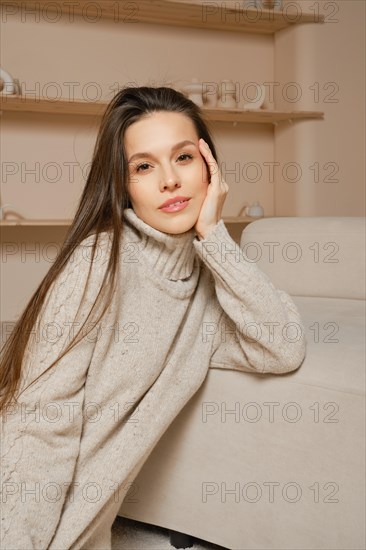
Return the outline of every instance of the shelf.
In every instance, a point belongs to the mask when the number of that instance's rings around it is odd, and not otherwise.
[[[66,99],[59,99],[53,100],[46,98],[36,98],[30,95],[0,95],[0,111],[6,112],[31,113],[38,113],[60,115],[102,116],[109,102],[108,101],[90,102],[83,100],[76,100],[70,101]],[[206,120],[221,122],[276,124],[280,122],[304,119],[322,119],[325,113],[318,111],[273,111],[261,109],[254,110],[216,109],[203,108],[201,110]]]
[[[252,217],[247,216],[243,217],[231,216],[224,216],[223,219],[225,224],[244,224],[250,223],[259,219],[271,217],[274,217],[272,216]]]
[[[138,0],[134,2],[123,0],[103,0],[97,3],[86,0],[76,0],[72,2],[66,2],[62,0],[7,0],[0,0],[0,4],[9,4],[15,6],[24,11],[24,19],[28,10],[33,9],[46,14],[53,11],[67,15],[69,21],[74,21],[74,15],[82,16],[87,21],[95,23],[102,19],[109,19],[118,24],[132,25],[138,23],[150,23],[183,27],[251,33],[272,34],[283,29],[294,25],[308,23],[324,23],[324,16],[316,13],[304,13],[300,7],[293,4],[281,11],[261,8],[246,8],[245,3],[232,0],[208,3],[201,0]]]
[[[204,115],[207,120],[222,122],[252,123],[277,124],[281,122],[305,119],[321,119],[324,117],[324,113],[320,111],[281,111],[260,109],[252,110],[217,109],[207,109],[203,108],[202,110]]]
[[[40,226],[62,226],[66,227],[71,225],[71,220],[63,219],[65,220],[59,219],[60,220],[54,219],[6,219],[0,221],[0,227],[29,226],[37,227]]]
[[[101,102],[91,102],[83,100],[78,100],[56,99],[54,100],[46,98],[23,95],[0,95],[0,111],[15,112],[23,113],[26,112],[31,113],[58,114],[63,115],[67,114],[74,115],[90,116],[94,115],[101,116],[104,112],[109,102],[99,101]]]

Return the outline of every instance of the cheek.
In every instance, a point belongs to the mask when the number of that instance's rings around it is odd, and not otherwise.
[[[129,187],[129,195],[135,206],[137,206],[143,204],[143,195],[139,187],[136,183],[132,183]]]
[[[197,198],[200,200],[201,204],[205,199],[207,195],[209,184],[207,180],[203,182],[201,177],[199,184],[197,186],[196,190],[196,194]]]
[[[135,178],[135,181],[131,183],[130,188],[129,194],[134,203],[137,208],[145,208],[149,209],[153,205],[155,204],[157,199],[156,194],[156,187],[144,177],[144,181],[137,181]]]
[[[140,198],[144,194],[143,189],[143,183],[140,179],[136,173],[132,173],[129,178],[128,189],[130,194],[135,200]]]
[[[210,177],[208,168],[204,161],[202,161],[199,168],[197,170],[197,181],[198,183],[202,189],[206,189],[207,186],[210,180]]]

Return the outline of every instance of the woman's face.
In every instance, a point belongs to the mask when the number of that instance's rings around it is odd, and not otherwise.
[[[128,190],[131,203],[136,215],[149,225],[165,233],[178,234],[189,230],[195,225],[207,193],[208,181],[208,171],[203,157],[199,150],[198,137],[192,121],[186,116],[180,113],[160,111],[134,123],[126,130],[124,143],[129,170]],[[161,206],[168,200],[179,196],[189,199],[182,209],[169,212],[162,210]]]

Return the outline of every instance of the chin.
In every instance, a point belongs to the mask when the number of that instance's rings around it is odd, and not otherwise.
[[[162,222],[160,221],[159,225],[161,231],[172,234],[178,234],[186,232],[193,228],[197,220],[197,218],[190,216],[185,217],[185,219],[182,215],[180,216],[171,217],[171,219],[167,219]]]

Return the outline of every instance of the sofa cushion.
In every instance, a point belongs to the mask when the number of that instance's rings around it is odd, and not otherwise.
[[[361,395],[365,395],[365,316],[366,302],[361,300],[318,298],[292,297],[297,306],[304,323],[307,342],[306,356],[303,364],[294,374],[297,382]]]

